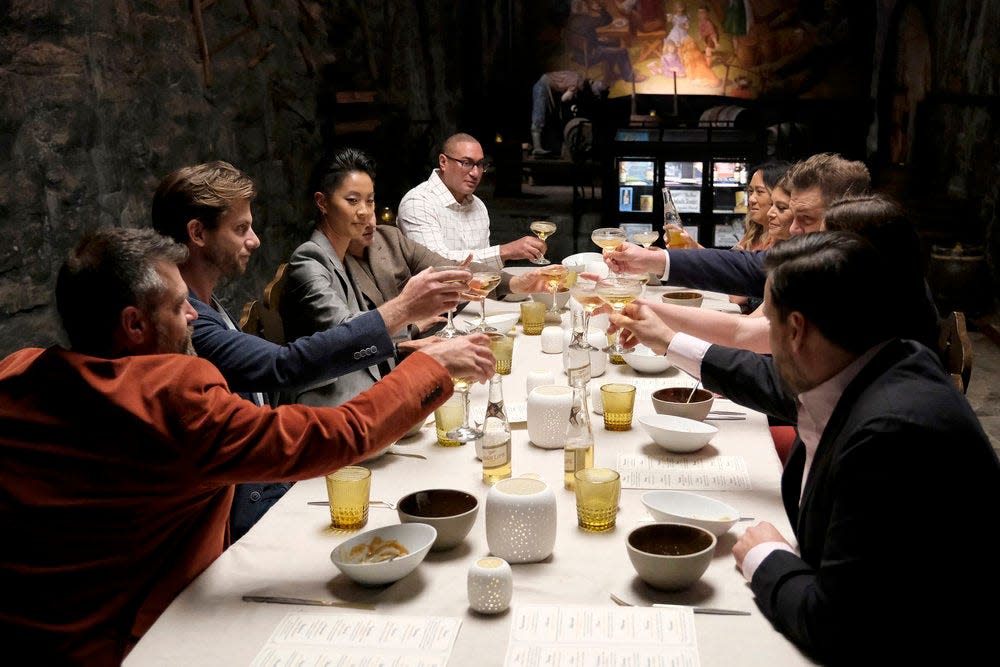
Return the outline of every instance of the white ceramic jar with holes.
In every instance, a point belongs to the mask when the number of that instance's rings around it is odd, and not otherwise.
[[[508,609],[512,598],[513,588],[512,568],[504,559],[497,557],[485,557],[477,560],[469,567],[467,578],[467,589],[470,608],[479,613],[488,614],[502,613]]]
[[[527,397],[526,406],[526,417],[529,440],[536,446],[545,449],[557,449],[563,447],[573,399],[573,391],[571,387],[553,384],[535,387]]]
[[[490,554],[511,563],[529,563],[544,560],[552,553],[556,538],[556,498],[551,488],[541,479],[525,476],[504,479],[494,484],[487,494],[485,511],[486,533]]]

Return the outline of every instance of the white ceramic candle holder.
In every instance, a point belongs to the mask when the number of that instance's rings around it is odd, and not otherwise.
[[[563,447],[573,399],[573,389],[565,385],[551,385],[538,386],[528,395],[526,403],[526,417],[529,440],[536,446],[545,449],[557,449]]]
[[[539,386],[555,384],[555,377],[553,371],[535,369],[529,371],[526,378],[526,387],[525,396],[527,397],[533,389]]]
[[[512,563],[529,563],[544,560],[553,552],[556,536],[556,497],[547,484],[540,479],[523,476],[501,480],[492,486],[487,495],[485,513],[487,541],[491,554]]]
[[[601,391],[601,384],[594,384],[591,388],[591,408],[596,414],[603,415],[603,401]]]
[[[563,350],[563,341],[564,333],[562,327],[553,325],[543,327],[541,334],[541,348],[542,352],[550,354],[560,354]]]
[[[507,561],[498,557],[485,557],[474,562],[468,570],[467,583],[468,596],[470,608],[479,613],[488,614],[502,613],[508,609],[512,598],[513,586],[512,570]]]

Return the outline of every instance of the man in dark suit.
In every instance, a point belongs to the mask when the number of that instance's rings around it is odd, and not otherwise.
[[[363,369],[396,355],[391,333],[417,318],[408,307],[374,310],[341,324],[280,346],[239,330],[234,319],[213,293],[220,281],[244,274],[250,256],[261,244],[253,229],[251,204],[257,194],[251,178],[227,162],[219,161],[180,168],[163,178],[154,196],[152,207],[153,226],[158,232],[188,246],[189,257],[179,268],[189,291],[189,301],[197,313],[192,339],[196,353],[212,362],[221,371],[231,389],[260,406],[268,402],[265,394],[306,386]],[[286,483],[237,484],[231,526],[234,541],[244,534],[291,486]],[[460,293],[456,290],[433,306],[431,312],[443,312],[457,305]],[[425,309],[427,303],[410,304]]]
[[[798,236],[772,248],[765,261],[767,276],[765,315],[770,322],[772,357],[709,344],[669,329],[646,305],[632,305],[611,320],[703,382],[704,386],[746,406],[796,424],[797,437],[782,478],[782,495],[795,538],[793,542],[765,521],[747,529],[732,548],[736,563],[748,580],[762,613],[808,655],[829,664],[923,664],[944,658],[948,664],[968,664],[991,649],[987,616],[971,611],[975,600],[995,601],[998,591],[994,550],[981,543],[1000,509],[1000,463],[974,413],[926,346],[894,337],[900,315],[881,255],[857,235],[838,231]]]
[[[762,297],[765,277],[763,265],[767,251],[749,251],[737,249],[645,249],[627,242],[608,255],[606,260],[613,271],[631,273],[651,272],[661,275],[664,283],[743,296]],[[847,160],[834,153],[819,153],[793,165],[789,172],[791,187],[790,206],[794,215],[790,231],[792,236],[821,231],[823,211],[834,201],[844,196],[865,194],[870,186],[870,174],[863,162]]]

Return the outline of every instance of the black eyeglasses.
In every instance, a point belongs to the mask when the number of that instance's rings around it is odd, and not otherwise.
[[[479,168],[482,173],[486,173],[491,169],[492,165],[488,160],[484,159],[477,161],[473,161],[467,158],[459,159],[442,153],[446,158],[455,162],[460,165],[465,172],[471,172],[473,168]]]

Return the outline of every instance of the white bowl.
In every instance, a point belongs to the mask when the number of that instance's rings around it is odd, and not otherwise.
[[[520,312],[511,312],[507,313],[500,313],[486,316],[486,325],[493,328],[502,333],[508,333],[517,323],[520,317]]]
[[[722,535],[734,525],[739,517],[737,510],[728,504],[706,496],[682,491],[656,490],[642,494],[641,501],[655,521],[685,523],[698,526],[710,531],[717,537]]]
[[[375,586],[388,584],[399,580],[411,573],[425,558],[437,536],[437,530],[428,524],[420,523],[407,523],[381,527],[366,531],[347,540],[334,548],[330,555],[331,560],[341,572],[359,584],[366,586]],[[364,543],[371,543],[376,536],[385,541],[394,540],[407,549],[408,554],[380,562],[358,563],[348,562],[348,554],[354,546]]]
[[[639,526],[629,533],[626,543],[628,555],[639,577],[649,585],[658,589],[672,591],[688,588],[697,582],[707,569],[712,560],[718,537],[703,528],[682,523],[659,522]]]
[[[561,309],[565,307],[568,302],[571,295],[569,289],[564,288],[556,292],[555,299],[557,308]],[[547,309],[551,308],[552,302],[552,294],[548,292],[540,292],[538,293],[533,293],[530,295],[533,301],[536,301],[544,303]]]
[[[470,531],[478,513],[479,504],[477,498],[470,493],[456,489],[427,489],[410,493],[400,498],[397,504],[397,513],[402,523],[425,523],[434,527],[437,531],[437,536],[432,546],[431,551],[447,550],[454,547],[463,541]]]
[[[665,356],[655,354],[651,349],[643,345],[636,345],[632,351],[623,355],[625,362],[636,371],[642,373],[662,373],[670,368],[671,364]]]
[[[696,451],[706,445],[719,430],[714,426],[700,421],[669,415],[657,415],[645,415],[639,418],[639,422],[655,443],[667,451],[675,453],[688,453]]]
[[[594,262],[603,262],[603,257],[601,253],[595,252],[583,252],[568,256],[562,260],[561,264],[571,271],[576,271],[578,274],[586,271],[588,265]]]

